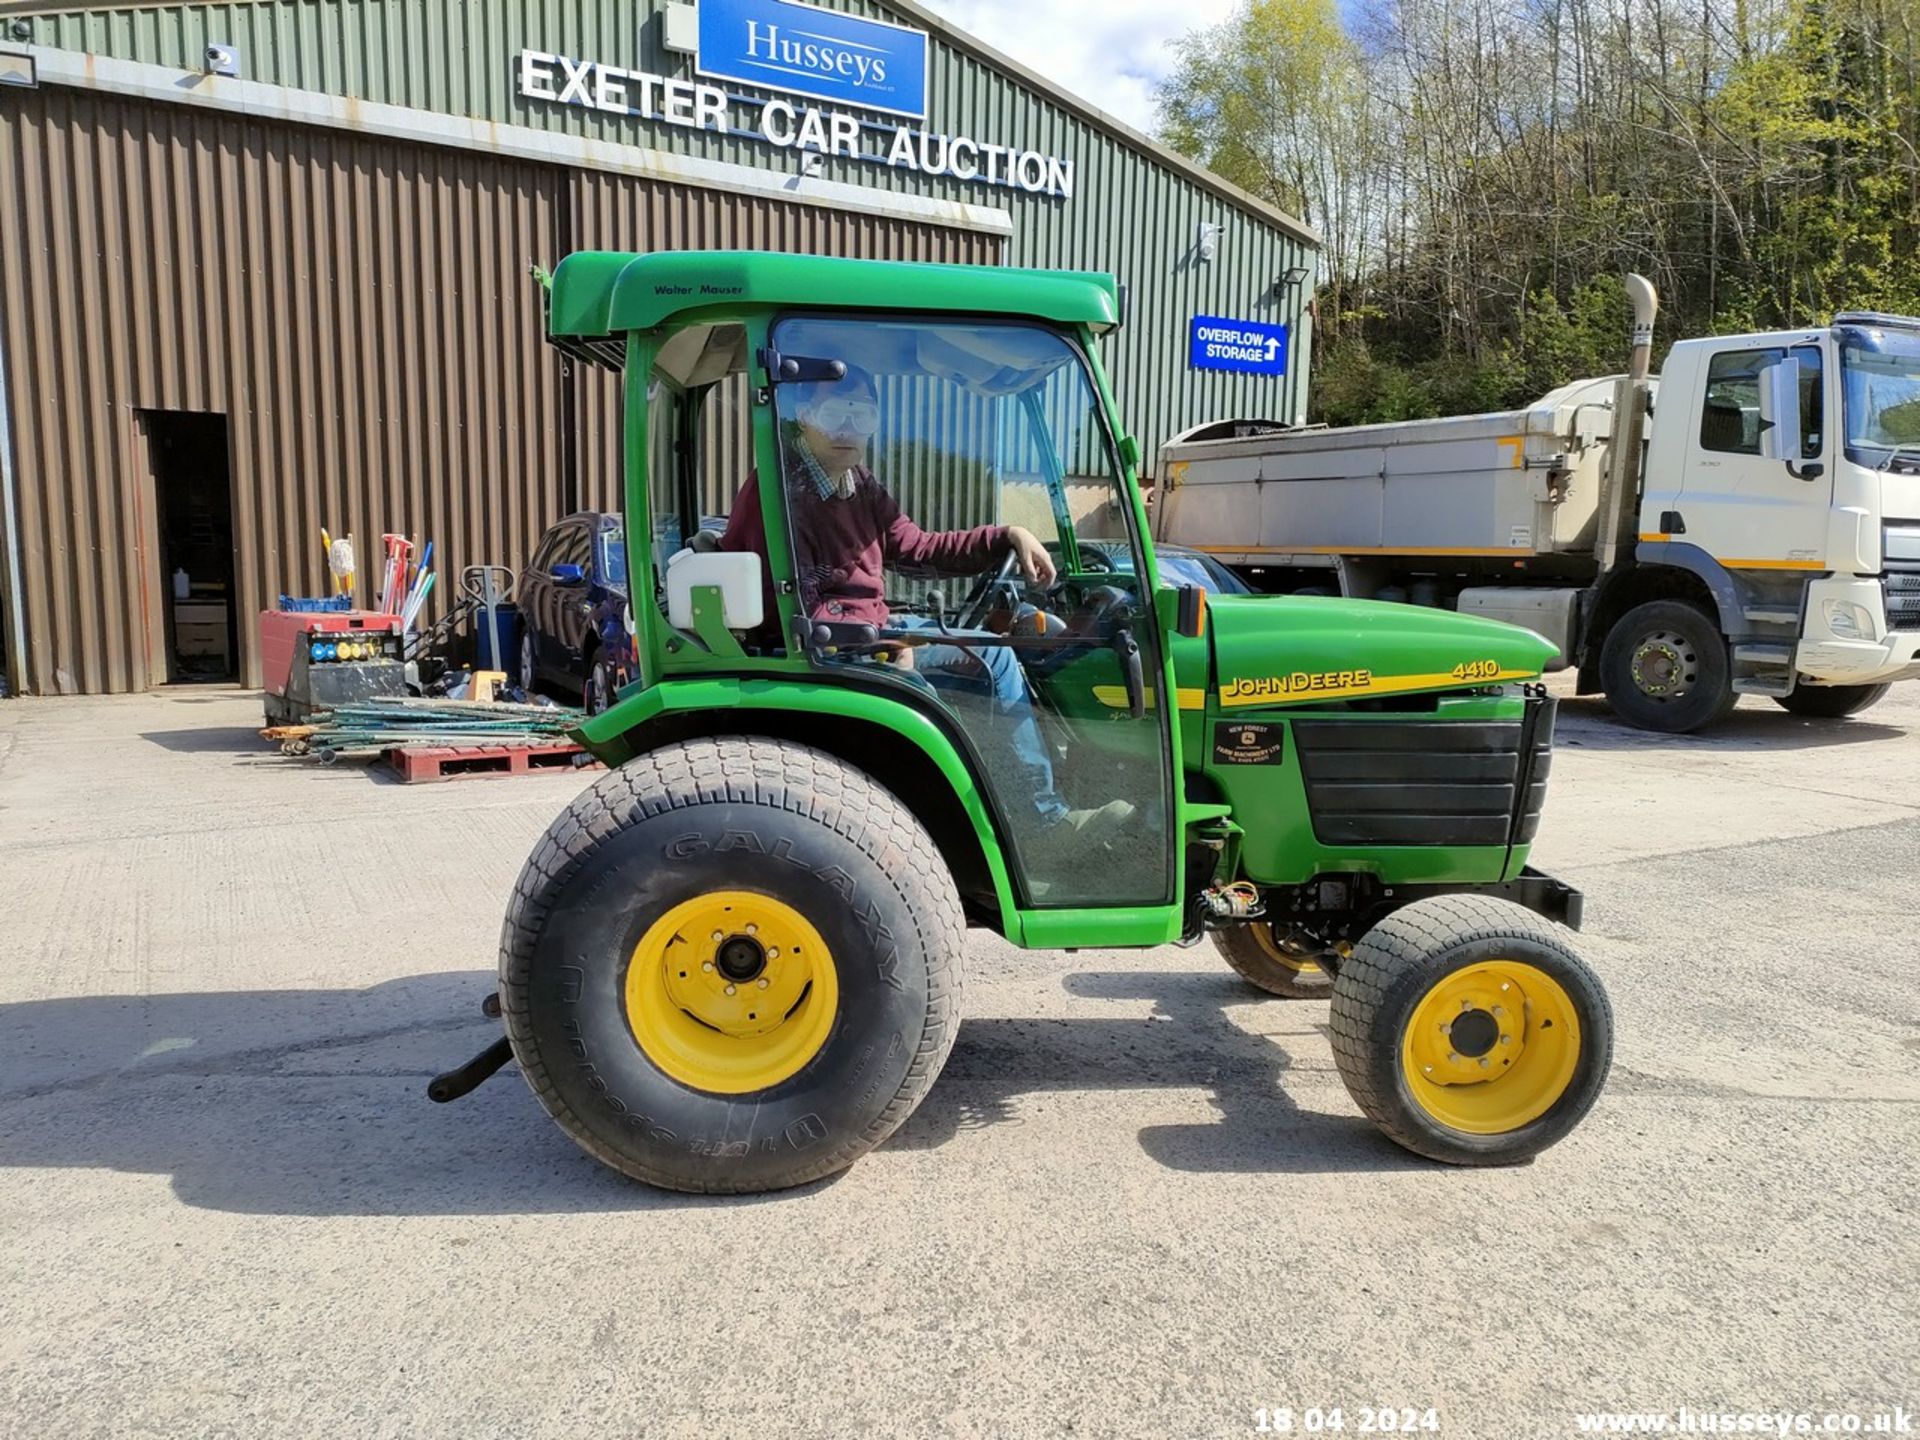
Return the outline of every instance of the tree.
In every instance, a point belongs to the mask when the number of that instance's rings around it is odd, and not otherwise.
[[[1319,227],[1325,235],[1315,412],[1326,419],[1389,418],[1525,402],[1575,375],[1612,369],[1624,355],[1627,318],[1617,276],[1639,269],[1662,288],[1664,336],[1820,322],[1837,308],[1920,309],[1920,0],[1394,0],[1350,29],[1331,0],[1252,0],[1225,25],[1188,36],[1160,100],[1167,141]]]

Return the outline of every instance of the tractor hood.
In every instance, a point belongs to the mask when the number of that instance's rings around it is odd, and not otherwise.
[[[1225,710],[1475,687],[1499,682],[1537,678],[1555,653],[1555,646],[1529,629],[1409,604],[1308,597],[1209,596],[1208,621],[1213,637],[1218,703]]]

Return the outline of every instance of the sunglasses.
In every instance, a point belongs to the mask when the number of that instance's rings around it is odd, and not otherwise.
[[[871,401],[840,398],[832,398],[813,404],[806,413],[812,424],[829,434],[852,433],[863,437],[870,436],[877,431],[880,415],[878,404]]]

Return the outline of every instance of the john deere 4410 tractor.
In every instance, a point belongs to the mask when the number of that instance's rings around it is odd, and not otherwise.
[[[560,264],[547,291],[549,338],[576,358],[617,368],[622,378],[625,553],[637,671],[579,736],[609,769],[555,820],[522,871],[503,926],[497,1006],[506,1037],[430,1092],[449,1100],[513,1057],[541,1103],[582,1148],[628,1175],[671,1189],[735,1193],[787,1187],[836,1173],[903,1124],[936,1079],[960,1026],[964,931],[977,925],[1029,949],[1154,946],[1208,935],[1248,982],[1281,996],[1329,996],[1335,1059],[1356,1104],[1397,1143],[1435,1160],[1483,1165],[1526,1159],[1567,1133],[1593,1104],[1611,1062],[1611,1008],[1571,943],[1580,896],[1525,865],[1544,799],[1555,703],[1534,685],[1552,647],[1529,631],[1428,608],[1321,598],[1221,596],[1167,583],[1147,536],[1137,460],[1099,360],[1119,313],[1110,276],[741,253],[580,254]],[[559,565],[554,602],[580,570]]]

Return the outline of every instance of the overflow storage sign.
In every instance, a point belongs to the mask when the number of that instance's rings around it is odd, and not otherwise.
[[[1191,368],[1219,370],[1274,376],[1286,374],[1288,343],[1288,326],[1206,316],[1194,316],[1190,322],[1189,339],[1189,364]]]

